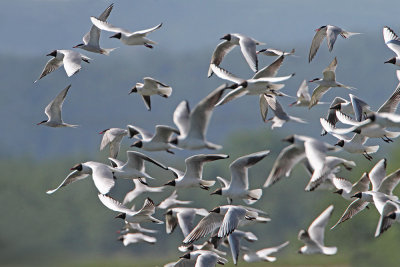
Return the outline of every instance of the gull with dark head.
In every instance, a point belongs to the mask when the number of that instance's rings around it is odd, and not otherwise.
[[[400,66],[400,39],[397,35],[392,29],[387,26],[386,25],[383,29],[383,35],[384,41],[388,48],[392,50],[396,55],[396,57],[392,57],[392,58],[384,62],[385,63],[390,63],[395,65]]]
[[[298,235],[298,239],[306,245],[299,249],[298,253],[303,254],[317,254],[334,255],[337,251],[337,247],[326,247],[324,244],[324,232],[328,221],[332,214],[334,208],[331,204],[327,209],[322,212],[311,224],[307,230],[301,230]]]
[[[112,25],[107,22],[102,20],[95,17],[90,17],[93,24],[100,29],[103,30],[116,33],[109,38],[115,38],[120,40],[123,44],[128,45],[143,45],[149,48],[153,48],[152,44],[157,44],[157,43],[145,37],[148,35],[148,34],[158,29],[162,26],[162,23],[152,28],[134,32],[121,28]]]
[[[254,39],[241,34],[234,33],[232,34],[227,34],[222,37],[221,40],[225,40],[216,47],[214,51],[210,62],[210,66],[208,72],[208,77],[211,77],[214,71],[211,67],[212,65],[219,66],[226,54],[228,54],[235,46],[239,45],[241,49],[243,55],[251,69],[255,72],[259,71],[258,70],[258,62],[256,50],[256,45],[261,45],[265,44]]]
[[[150,97],[153,95],[159,95],[165,98],[168,98],[172,93],[172,89],[170,86],[163,83],[150,77],[143,77],[144,83],[136,83],[136,84],[131,90],[129,94],[133,93],[137,93],[141,95],[147,109],[151,111],[151,102]]]
[[[35,83],[39,80],[60,67],[64,65],[64,68],[68,76],[69,77],[73,75],[78,72],[81,68],[81,61],[88,63],[91,59],[75,51],[71,50],[54,50],[50,53],[46,55],[54,57],[48,61],[45,66],[41,74]]]

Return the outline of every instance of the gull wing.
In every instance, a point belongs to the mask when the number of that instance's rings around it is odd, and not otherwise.
[[[49,190],[45,192],[48,194],[52,194],[62,187],[66,186],[70,184],[79,180],[81,180],[89,176],[89,174],[85,173],[81,173],[80,171],[74,170],[74,171],[70,173],[58,187],[52,190]]]
[[[103,30],[117,33],[132,34],[132,32],[122,28],[116,27],[105,21],[104,21],[92,16],[90,18],[93,24],[100,29]]]
[[[233,74],[222,68],[214,64],[211,64],[210,67],[215,74],[220,78],[226,80],[239,84],[241,84],[246,81],[245,80],[237,77]]]
[[[282,55],[279,57],[272,63],[268,66],[265,67],[256,73],[252,78],[252,79],[256,79],[270,77],[275,77],[277,73],[283,62],[284,56]]]
[[[199,239],[211,233],[220,227],[224,218],[224,216],[218,213],[212,212],[210,212],[207,216],[203,218],[191,232],[187,235],[183,241],[183,244],[188,245],[189,245]]]
[[[324,80],[329,81],[335,81],[335,72],[337,65],[337,58],[335,57],[328,67],[323,70],[323,72]]]
[[[152,32],[158,29],[162,26],[162,23],[159,24],[151,28],[147,29],[134,32],[133,34],[141,35],[146,36],[147,34]]]
[[[35,83],[42,78],[60,67],[63,65],[63,60],[58,59],[54,57],[55,58],[50,59],[46,64],[41,74],[37,80],[36,79]]]
[[[324,28],[317,30],[313,38],[310,49],[309,54],[309,62],[311,62],[318,50],[323,40],[326,36],[327,34],[326,32],[327,30],[325,26]]]
[[[135,135],[140,134],[143,140],[150,140],[153,136],[153,134],[146,130],[142,128],[135,126],[131,125],[127,125],[127,126],[129,132],[130,138],[134,137]]]
[[[84,44],[89,44],[89,43],[94,46],[99,46],[100,30],[99,28],[94,25],[93,25],[90,30],[89,32],[84,35],[83,40]],[[99,20],[104,21],[106,21],[109,16],[111,12],[113,7],[113,3],[107,7],[99,17]]]
[[[68,77],[70,77],[81,69],[81,64],[82,58],[80,53],[70,50],[60,50],[56,51],[59,52],[63,54],[64,56],[63,60],[64,68],[66,72]]]
[[[389,98],[385,102],[377,111],[379,113],[385,112],[386,113],[395,113],[400,102],[400,83],[399,83],[395,90]],[[399,79],[400,74],[400,70],[398,70],[396,72]]]
[[[395,52],[398,57],[400,56],[400,39],[392,29],[386,26],[383,29],[383,35],[385,44],[394,52]]]
[[[251,69],[255,72],[259,71],[258,70],[258,61],[256,51],[256,42],[252,39],[246,36],[240,35],[238,35],[239,39],[239,44],[243,55]]]
[[[45,109],[45,113],[48,117],[50,119],[62,123],[62,106],[69,89],[72,85],[69,85],[64,89],[47,105]]]
[[[211,66],[213,64],[217,66],[219,66],[226,54],[228,54],[235,46],[236,45],[228,41],[224,41],[219,44],[218,44],[213,53],[211,58],[210,65],[208,72],[208,77],[211,77],[213,73]]]
[[[86,162],[85,165],[86,165],[92,169],[92,177],[95,185],[98,190],[101,194],[106,194],[114,187],[115,183],[114,177],[111,168],[107,165],[101,163],[95,162]]]
[[[336,224],[331,227],[331,229],[335,228],[336,226],[345,221],[352,218],[354,216],[367,207],[369,203],[359,199],[356,199],[349,205],[341,217]]]
[[[322,212],[311,224],[308,229],[308,232],[311,238],[312,239],[320,245],[324,246],[324,234],[325,228],[330,217],[331,217],[334,207],[333,205],[330,205],[327,209]]]
[[[102,194],[99,193],[98,196],[101,202],[108,208],[114,211],[115,211],[132,215],[136,213],[130,209],[126,208],[123,204],[116,200],[106,195]]]
[[[187,100],[184,100],[177,106],[173,114],[173,120],[175,124],[178,128],[180,133],[180,136],[185,137],[188,133],[190,129],[190,109],[189,104]]]

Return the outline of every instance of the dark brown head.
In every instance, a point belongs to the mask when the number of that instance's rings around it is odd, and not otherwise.
[[[338,193],[336,194],[342,195],[343,193],[343,189],[339,189],[339,190],[332,192],[334,193]]]
[[[385,63],[397,64],[396,63],[396,58],[394,57],[384,62]]]
[[[230,41],[231,39],[231,34],[227,34],[225,35],[221,38],[219,39],[224,40]]]
[[[120,236],[119,236],[117,240],[123,242],[124,240],[124,236],[122,235]]]
[[[373,123],[376,119],[376,115],[375,114],[371,114],[367,116],[367,119],[370,119]]]
[[[52,52],[46,55],[47,56],[51,56],[56,57],[57,55],[57,50],[53,50]]]
[[[210,212],[219,213],[220,213],[221,209],[220,211],[220,207],[217,207],[211,210],[210,211]]]
[[[82,167],[83,169],[82,164],[77,164],[73,166],[70,170],[73,170],[82,171]]]
[[[36,124],[39,125],[40,125],[47,122],[47,120],[44,120],[38,123]]]
[[[129,146],[132,147],[136,147],[141,148],[143,146],[143,142],[141,140],[137,140],[139,141],[135,141],[132,145]]]
[[[184,255],[179,257],[180,258],[186,259],[190,259],[190,253],[188,253]]]
[[[350,197],[353,198],[359,198],[359,200],[362,196],[362,192],[359,192]]]
[[[79,44],[72,47],[74,48],[78,48],[82,46],[84,46],[84,44],[82,43]]]
[[[117,34],[111,36],[108,38],[114,38],[121,39],[122,34],[121,33],[117,33]]]
[[[292,144],[295,142],[295,138],[294,135],[291,135],[285,138],[281,140],[284,141],[288,142]]]
[[[171,180],[169,181],[165,184],[163,185],[166,186],[168,185],[169,186],[175,186],[176,184],[175,180]]]
[[[129,94],[136,93],[137,93],[137,89],[136,86],[132,88]]]
[[[337,146],[343,147],[345,143],[344,140],[340,140],[334,145]]]
[[[126,216],[126,213],[121,213],[116,216],[115,217],[115,218],[119,218],[125,220]]]
[[[179,144],[178,143],[178,139],[179,138],[175,137],[168,142],[175,145]]]
[[[218,195],[222,195],[222,189],[220,188],[214,191],[215,192],[210,193],[210,195],[217,194]]]
[[[361,129],[356,129],[351,132],[353,132],[359,134],[361,133]]]
[[[239,85],[242,86],[244,88],[246,88],[248,86],[248,82],[246,81],[243,82]]]

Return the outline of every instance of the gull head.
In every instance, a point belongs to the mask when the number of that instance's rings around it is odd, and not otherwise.
[[[337,146],[343,147],[345,143],[344,140],[340,140],[334,145]]]
[[[83,167],[81,163],[79,164],[77,164],[73,166],[70,170],[73,170],[82,171],[82,169]]]
[[[384,62],[385,63],[397,64],[396,63],[396,58],[394,57]]]
[[[129,146],[132,147],[136,147],[141,148],[143,146],[143,142],[140,140],[139,140],[135,142],[131,145]]]
[[[222,195],[222,189],[220,188],[216,190],[213,192],[209,194],[211,195],[215,194],[218,195]]]
[[[111,36],[108,38],[114,38],[121,39],[122,34],[121,33],[117,33],[117,34]]]
[[[47,56],[51,56],[56,57],[57,55],[57,50],[53,50],[52,52],[46,55]]]
[[[225,35],[219,39],[229,41],[231,40],[231,34],[227,34]]]

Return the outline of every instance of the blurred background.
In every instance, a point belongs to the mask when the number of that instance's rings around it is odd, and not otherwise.
[[[91,27],[90,16],[97,16],[113,1],[75,0],[17,0],[1,3],[0,16],[2,41],[0,45],[1,87],[0,109],[2,130],[0,142],[0,164],[2,172],[0,183],[1,218],[0,223],[0,264],[4,266],[159,266],[177,259],[181,254],[176,248],[184,238],[179,229],[167,237],[164,225],[142,225],[159,230],[156,245],[136,244],[125,247],[116,239],[123,222],[113,218],[116,214],[100,204],[91,177],[64,188],[52,195],[45,195],[46,191],[59,185],[74,164],[91,160],[107,163],[108,151],[99,151],[101,136],[98,132],[111,127],[123,128],[131,124],[153,131],[155,124],[173,125],[172,114],[178,103],[185,99],[193,106],[224,81],[216,77],[207,78],[208,65],[214,48],[226,33],[241,33],[266,43],[262,48],[272,47],[287,51],[296,48],[296,56],[286,57],[278,75],[297,74],[287,82],[283,92],[294,96],[301,82],[322,76],[321,72],[336,56],[338,60],[336,75],[338,82],[358,88],[353,93],[370,104],[372,109],[377,110],[397,86],[396,66],[382,63],[395,55],[383,42],[382,29],[385,24],[400,34],[398,15],[400,3],[396,1],[379,2],[370,0],[358,1],[249,1],[229,0],[180,1],[176,0],[116,1],[108,22],[134,31],[150,28],[163,21],[162,28],[152,33],[149,38],[159,43],[153,49],[137,46],[129,47],[110,37],[111,33],[103,32],[100,41],[104,48],[119,47],[108,56],[77,50],[93,59],[89,65],[84,63],[80,72],[69,78],[61,68],[34,84],[49,58],[44,56],[55,49],[70,49],[82,41],[82,37]],[[399,263],[400,232],[397,224],[376,240],[373,236],[379,216],[374,206],[332,230],[326,229],[326,245],[339,247],[336,256],[306,256],[295,253],[302,244],[297,239],[298,230],[306,228],[329,204],[335,204],[335,209],[328,228],[335,223],[349,203],[330,191],[304,192],[309,176],[298,165],[290,177],[265,190],[262,199],[253,206],[269,212],[272,222],[246,228],[259,236],[259,242],[244,245],[257,249],[277,245],[287,240],[292,243],[278,255],[277,265],[384,266],[395,266]],[[330,136],[320,137],[319,117],[325,117],[328,105],[318,105],[311,110],[286,106],[294,99],[280,98],[283,107],[290,115],[302,117],[309,122],[305,126],[288,122],[283,128],[271,130],[270,125],[262,122],[257,97],[249,95],[215,109],[207,134],[207,139],[224,147],[219,153],[229,154],[230,158],[205,165],[204,176],[208,180],[220,176],[229,178],[229,164],[239,156],[267,149],[272,153],[250,170],[250,186],[255,189],[263,185],[278,154],[286,145],[280,139],[294,133],[309,135],[333,144],[338,140]],[[388,174],[400,167],[399,141],[387,144],[380,140],[370,140],[368,144],[378,144],[382,146],[370,163],[362,155],[337,154],[358,163],[352,171],[342,171],[339,175],[354,182],[384,156],[388,159]],[[333,51],[329,53],[324,40],[313,62],[308,63],[308,50],[316,29],[325,24],[333,24],[350,31],[364,33],[345,40],[339,36]],[[61,129],[37,126],[45,118],[44,108],[67,84],[73,84],[63,106],[63,121],[81,125],[75,129]],[[128,92],[147,75],[173,87],[171,98],[152,97],[152,111],[147,111],[140,96]],[[178,192],[181,200],[195,199],[193,206],[209,209],[225,203],[226,199],[203,190],[195,189]],[[237,47],[224,59],[221,66],[240,77],[247,78],[253,75]],[[176,151],[175,156],[162,152],[144,152],[167,165],[184,170],[184,159],[191,155],[215,151]],[[170,173],[148,166],[147,171],[157,179],[148,183],[158,187],[174,177]],[[119,200],[134,187],[132,181],[118,181],[110,194]],[[348,98],[348,90],[335,87],[320,100],[329,102],[336,96]],[[150,195],[156,204],[169,195],[173,188],[165,188],[163,193]],[[118,159],[125,160],[131,140],[124,139]],[[270,64],[275,58],[259,55],[259,69]],[[145,195],[135,200],[136,207],[142,206]],[[155,217],[163,220],[163,212],[157,212]],[[248,265],[239,260],[239,267]],[[316,87],[310,83],[310,91]]]

